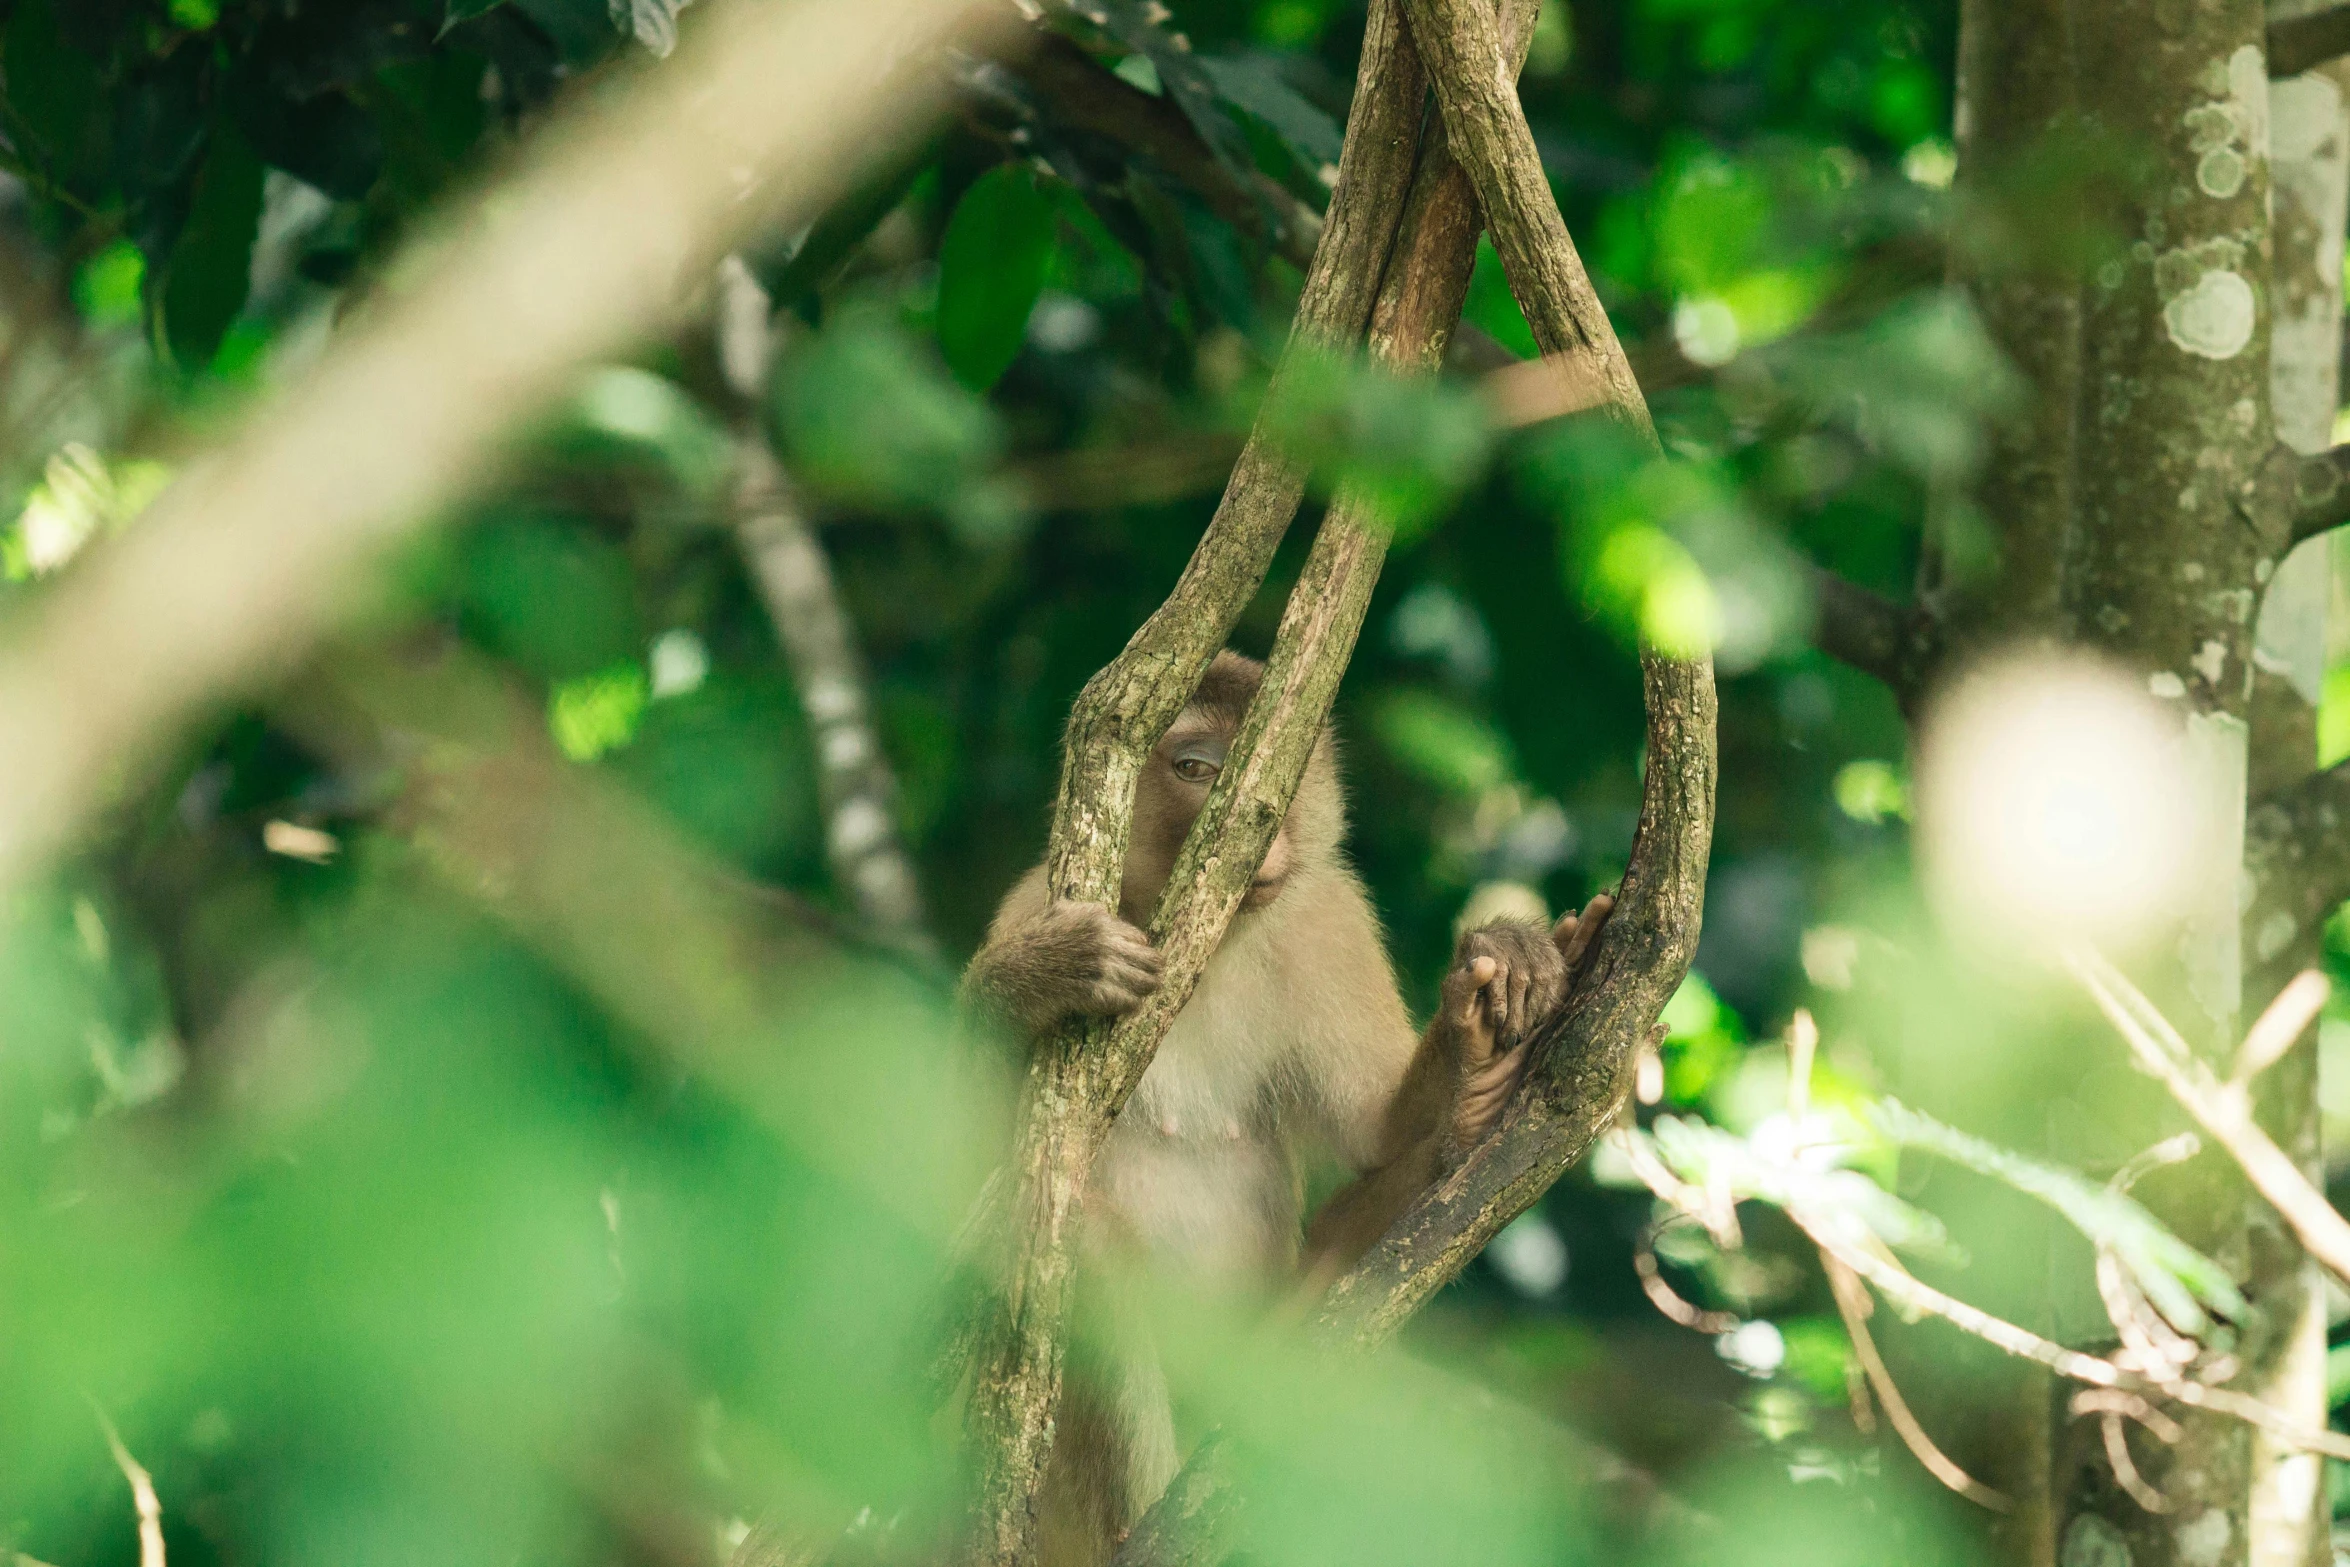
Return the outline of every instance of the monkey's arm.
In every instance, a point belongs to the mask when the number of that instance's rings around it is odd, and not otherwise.
[[[1464,933],[1441,991],[1440,1004],[1383,1119],[1377,1160],[1318,1211],[1308,1229],[1304,1270],[1305,1289],[1316,1295],[1372,1246],[1409,1204],[1490,1133],[1524,1074],[1533,1038],[1563,1004],[1581,961],[1612,908],[1612,899],[1603,894],[1547,932],[1535,924],[1503,923]]]
[[[987,939],[964,973],[957,996],[968,1015],[993,1015],[1031,1040],[1071,1013],[1114,1015],[1131,1010],[1159,986],[1160,956],[1145,934],[1101,905],[1049,899],[1043,868],[1038,866],[1013,887],[991,923]]]

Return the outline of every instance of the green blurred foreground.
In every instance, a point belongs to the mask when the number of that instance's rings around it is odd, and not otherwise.
[[[809,725],[726,524],[732,413],[706,333],[598,370],[515,451],[506,479],[385,570],[343,643],[120,789],[84,851],[8,908],[0,961],[0,1549],[69,1567],[135,1561],[135,1513],[103,1421],[155,1476],[171,1564],[709,1562],[761,1519],[879,1555],[931,1544],[958,1482],[955,1408],[935,1369],[970,1280],[953,1240],[1010,1121],[1008,1062],[951,1034],[950,971],[864,940],[827,878]],[[1401,532],[1340,705],[1361,865],[1424,1005],[1470,896],[1508,882],[1570,907],[1621,873],[1638,794],[1636,638],[1714,654],[1723,677],[1721,818],[1700,968],[1668,1011],[1660,1114],[1681,1177],[1745,1181],[1739,1249],[1675,1223],[1652,1243],[1712,1338],[1659,1317],[1634,1271],[1657,1208],[1615,1158],[1572,1174],[1378,1362],[1329,1365],[1242,1303],[1162,1291],[1160,1331],[1186,1426],[1224,1428],[1263,1561],[1925,1563],[1975,1558],[1984,1518],[1934,1485],[1871,1418],[1816,1252],[1777,1211],[1794,1009],[1823,1030],[1809,1101],[1867,1181],[1834,1188],[1941,1286],[2058,1336],[2099,1325],[2087,1241],[2027,1195],[2049,1180],[1884,1122],[1883,1093],[2004,1143],[2033,1144],[2107,1034],[2082,1005],[1956,956],[1911,890],[1902,722],[1884,693],[1809,649],[1805,558],[1898,594],[1929,507],[1964,521],[1988,429],[2016,387],[1943,277],[1954,7],[1945,0],[1548,0],[1524,94],[1570,223],[1644,378],[1672,461],[1651,466],[1582,425],[1496,429],[1468,371],[1417,387],[1330,366],[1281,415],[1320,477],[1377,483]],[[775,234],[752,262],[790,326],[761,415],[833,555],[939,947],[958,958],[1043,839],[1061,717],[1175,576],[1259,398],[1299,277],[1257,224],[990,67],[954,119],[806,234]],[[465,194],[559,94],[662,64],[671,0],[17,1],[0,9],[0,253],[9,333],[0,345],[0,614],[36,599],[377,287],[418,213]],[[1102,79],[1184,118],[1212,166],[1318,207],[1363,19],[1337,0],[1187,0],[1170,22],[1118,0],[1088,42]],[[1957,1451],[2010,1387],[1995,1352],[1880,1312],[1874,1329],[1923,1422]],[[2145,1246],[2148,1290],[2209,1283],[2127,1204],[2081,1222]],[[1468,311],[1486,355],[1532,349],[1488,248]],[[1301,526],[1236,640],[1262,651],[1309,531]],[[2327,761],[2350,750],[2350,663],[2320,716]]]

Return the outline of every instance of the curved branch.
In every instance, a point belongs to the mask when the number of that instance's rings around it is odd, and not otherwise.
[[[2267,73],[2272,79],[2298,75],[2350,52],[2350,5],[2337,5],[2319,11],[2270,23],[2266,30]]]
[[[1922,605],[1900,605],[1817,566],[1809,568],[1815,603],[1814,642],[1827,655],[1886,684],[1906,714],[1923,692],[1942,654],[1940,626],[1935,616]]]
[[[1715,697],[1709,664],[1651,658],[1644,669],[1649,751],[1642,808],[1628,870],[1590,965],[1553,1036],[1541,1044],[1536,1070],[1500,1128],[1449,1178],[1422,1196],[1330,1291],[1320,1322],[1334,1336],[1366,1347],[1384,1338],[1473,1259],[1500,1229],[1539,1198],[1617,1117],[1630,1090],[1632,1068],[1657,1016],[1689,969],[1701,918],[1715,792]]]

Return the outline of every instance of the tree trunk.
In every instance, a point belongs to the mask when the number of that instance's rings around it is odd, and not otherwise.
[[[2271,218],[2271,97],[2262,45],[2265,18],[2253,0],[2075,8],[2045,0],[1970,0],[1962,13],[1960,143],[1964,228],[1987,236],[1957,266],[1989,328],[2030,384],[2026,413],[2005,436],[1976,533],[1939,528],[1926,584],[1959,646],[2030,637],[2082,647],[2123,661],[2176,716],[2198,816],[2222,836],[2215,863],[2241,862],[2247,798],[2311,770],[2326,584],[2320,546],[2279,570],[2287,534],[2276,437],[2306,452],[2330,442],[2339,323],[2345,141],[2339,85],[2322,72],[2277,84],[2273,105],[2277,189]],[[2169,1507],[2149,1512],[2112,1473],[2094,1427],[2070,1421],[2058,1391],[2047,1410],[2045,1505],[2024,1507],[2008,1553],[2019,1560],[2285,1564],[2322,1559],[2317,1461],[2256,1443],[2242,1424],[2186,1410],[2179,1444],[2133,1443],[2138,1465]],[[2209,1153],[2147,1193],[2163,1218],[2235,1269],[2256,1309],[2239,1342],[2246,1369],[2237,1381],[2315,1424],[2323,1420],[2322,1291],[2280,1222],[2222,1158]],[[2315,950],[2313,929],[2266,940],[2240,928],[2238,900],[2205,892],[2140,978],[2191,1042],[2215,1061],[2231,1055],[2242,1025]],[[2262,1082],[2265,1120],[2298,1157],[2315,1158],[2314,1042],[2306,1040]],[[2087,170],[2092,200],[2049,203],[2049,169]],[[2152,1131],[2120,1108],[2090,1134],[2129,1141]]]

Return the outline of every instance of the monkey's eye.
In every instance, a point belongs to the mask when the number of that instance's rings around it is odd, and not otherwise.
[[[1209,760],[1194,756],[1187,756],[1176,760],[1173,764],[1173,769],[1178,777],[1188,782],[1199,783],[1213,779],[1219,771],[1217,764]]]

